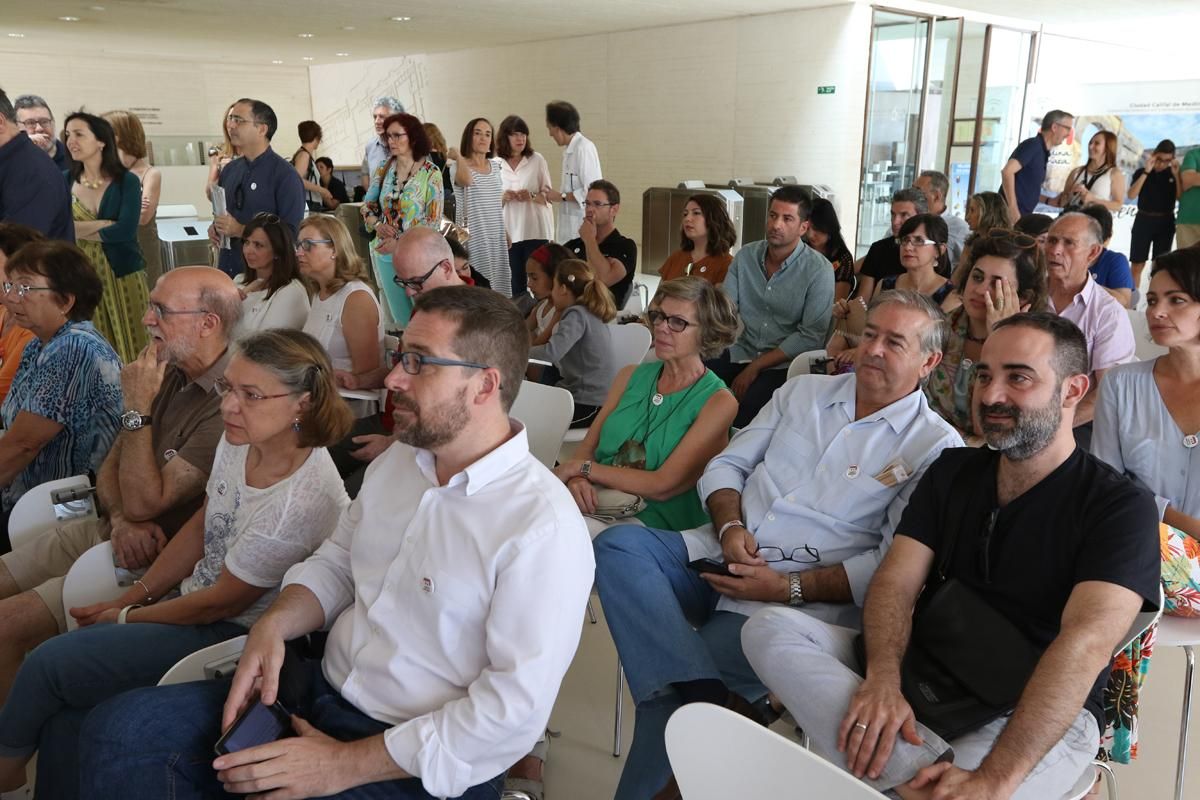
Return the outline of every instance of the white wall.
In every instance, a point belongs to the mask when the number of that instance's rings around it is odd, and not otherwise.
[[[314,67],[310,71],[314,116],[327,130],[322,150],[340,164],[360,162],[362,145],[371,135],[371,97],[393,93],[423,119],[437,123],[454,146],[470,118],[485,115],[495,124],[511,112],[522,116],[531,128],[533,147],[545,155],[557,182],[562,152],[547,136],[543,122],[546,101],[568,99],[580,109],[583,132],[597,144],[605,177],[621,188],[623,201],[618,224],[623,233],[641,240],[641,193],[650,186],[673,186],[684,178],[723,182],[734,176],[767,179],[780,174],[797,175],[802,182],[828,184],[839,193],[843,226],[852,234],[855,227],[871,16],[867,6],[841,6],[535,43]],[[835,95],[816,95],[818,85],[836,85]]]

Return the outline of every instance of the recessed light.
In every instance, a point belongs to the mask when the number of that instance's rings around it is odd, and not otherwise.
[[[341,57],[346,57],[350,55],[350,53],[346,52],[338,52],[334,55]]]
[[[307,62],[311,62],[315,59],[312,57],[303,57],[302,60]]]
[[[281,60],[275,59],[277,60],[272,60],[271,63],[277,65],[279,65],[285,63]]]
[[[406,22],[411,21],[412,18],[409,16],[394,16],[389,19],[394,22]]]
[[[75,22],[80,21],[80,18],[75,16],[59,16],[58,20],[66,22]]]
[[[349,26],[342,26],[341,30],[346,31],[352,31],[356,30],[356,27],[352,25],[347,25]]]
[[[301,33],[296,35],[300,38],[309,39],[314,38],[314,34],[310,33]]]
[[[6,35],[11,38],[25,38],[25,34],[15,32],[11,32]]]
[[[92,11],[102,12],[106,10],[105,6],[98,5],[89,6]]]

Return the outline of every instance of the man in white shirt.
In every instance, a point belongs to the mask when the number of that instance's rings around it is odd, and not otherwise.
[[[909,290],[883,293],[871,306],[856,374],[841,376],[802,376],[784,384],[755,418],[706,469],[697,487],[709,510],[713,525],[681,534],[635,526],[610,527],[596,538],[597,586],[637,709],[634,740],[615,797],[621,800],[676,797],[662,734],[670,714],[685,702],[709,702],[730,707],[762,722],[767,717],[766,690],[742,654],[740,631],[748,616],[768,604],[788,604],[828,623],[857,628],[868,583],[890,544],[894,529],[920,476],[943,448],[962,445],[961,436],[928,406],[918,383],[940,362],[945,334],[944,314],[927,298]],[[689,570],[689,560],[711,558],[725,575]]]
[[[949,181],[945,174],[934,170],[924,170],[912,184],[925,195],[930,213],[939,215],[946,222],[949,234],[947,247],[951,266],[956,267],[961,256],[966,238],[970,233],[970,229],[965,220],[950,213],[947,202],[949,187]]]
[[[283,591],[251,631],[231,687],[215,681],[131,693],[92,716],[83,733],[85,796],[92,798],[178,798],[279,791],[290,797],[496,798],[506,769],[529,751],[547,723],[561,681],[575,652],[594,571],[588,532],[567,489],[529,453],[525,429],[507,416],[527,364],[528,336],[518,311],[498,293],[471,287],[446,287],[420,295],[404,337],[400,364],[387,378],[395,397],[396,443],[369,467],[360,497],[349,506],[329,540],[285,576]],[[211,759],[213,743],[252,701],[258,686],[267,705],[283,696],[298,735]],[[322,661],[281,673],[286,642],[322,628],[331,629]],[[298,674],[312,683],[297,699],[284,692]]]
[[[559,189],[548,192],[546,196],[552,202],[559,204],[555,238],[558,243],[565,243],[577,237],[584,218],[584,204],[589,186],[603,177],[599,158],[595,145],[580,132],[580,116],[578,111],[570,102],[554,101],[546,105],[546,124],[549,135],[560,147],[565,147],[562,163],[562,174]]]

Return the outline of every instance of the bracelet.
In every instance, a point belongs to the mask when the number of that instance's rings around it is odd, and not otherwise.
[[[738,518],[725,523],[719,529],[717,534],[718,542],[720,543],[726,531],[733,527],[746,527],[744,522]]]
[[[122,608],[118,615],[117,622],[116,624],[127,624],[127,617],[130,611],[144,607],[140,604],[133,604]]]
[[[133,582],[138,585],[142,588],[146,595],[146,605],[153,604],[154,599],[152,594],[145,583],[141,579],[137,579]]]

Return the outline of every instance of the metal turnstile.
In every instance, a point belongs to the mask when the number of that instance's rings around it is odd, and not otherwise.
[[[744,210],[743,199],[738,193],[726,188],[710,188],[693,181],[685,181],[675,188],[661,187],[652,187],[644,191],[642,196],[643,204],[641,263],[643,273],[657,274],[660,267],[670,254],[679,249],[682,214],[689,197],[701,193],[715,195],[724,202],[738,237],[733,249],[735,253],[744,240],[743,233]]]
[[[836,195],[828,185],[798,183],[794,176],[780,176],[773,179],[771,183],[757,183],[745,178],[734,178],[729,181],[728,186],[742,196],[744,203],[743,242],[750,242],[765,239],[767,218],[771,197],[777,187],[785,185],[797,185],[811,197],[821,197],[830,201],[834,206],[835,212],[839,211]]]

